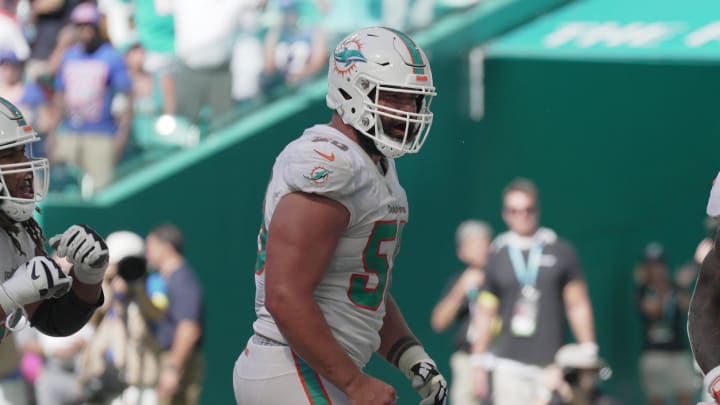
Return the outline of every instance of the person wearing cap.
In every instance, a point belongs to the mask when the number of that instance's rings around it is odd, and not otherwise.
[[[156,387],[159,375],[159,348],[152,331],[151,321],[161,318],[162,313],[152,307],[142,288],[147,266],[144,256],[144,240],[138,235],[129,231],[116,231],[107,236],[110,261],[104,282],[109,305],[97,328],[96,335],[85,351],[81,361],[81,373],[78,379],[81,386],[85,388],[83,399],[92,402],[101,401],[151,405],[157,404],[157,394]]]
[[[553,365],[546,370],[545,376],[550,378],[545,378],[545,384],[552,393],[548,404],[589,405],[616,405],[621,404],[618,400],[602,392],[598,386],[598,382],[607,380],[611,377],[612,371],[604,360],[598,355],[598,349],[596,345],[586,345],[574,343],[570,343],[561,347],[555,355]]]
[[[161,351],[161,367],[158,388],[159,404],[174,404],[193,405],[199,402],[204,374],[204,357],[202,351],[204,327],[204,294],[201,284],[184,256],[184,238],[179,228],[172,224],[162,224],[153,228],[148,234],[145,241],[146,250],[145,254],[149,267],[157,271],[165,282],[168,300],[168,306],[159,322],[156,335]]]
[[[69,19],[75,28],[76,42],[65,51],[60,62],[55,81],[55,105],[62,118],[48,139],[48,156],[53,164],[62,163],[79,166],[86,173],[90,191],[99,190],[111,182],[116,164],[122,157],[129,135],[131,115],[131,81],[123,56],[109,43],[102,38],[99,27],[101,16],[95,4],[86,2],[75,6]]]
[[[638,304],[642,320],[643,334],[643,347],[640,362],[641,377],[648,404],[664,404],[668,399],[679,405],[690,404],[698,389],[699,381],[693,369],[692,359],[684,341],[685,330],[684,315],[688,309],[687,291],[679,288],[673,282],[662,245],[657,242],[651,242],[645,246],[640,262],[636,269]]]

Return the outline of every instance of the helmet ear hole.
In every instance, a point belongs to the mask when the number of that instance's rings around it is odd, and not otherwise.
[[[352,97],[348,92],[343,89],[338,89],[338,90],[342,96],[345,100],[349,100],[353,98]]]

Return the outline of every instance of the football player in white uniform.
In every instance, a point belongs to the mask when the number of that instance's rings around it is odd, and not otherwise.
[[[716,234],[713,247],[703,260],[691,301],[688,316],[688,333],[694,358],[704,375],[704,387],[706,391],[705,398],[710,397],[712,402],[704,402],[700,404],[720,404],[720,354],[718,338],[720,334],[720,234]],[[720,217],[720,172],[713,183],[707,207],[707,215],[714,218]]]
[[[100,286],[108,261],[108,250],[103,239],[92,229],[84,225],[72,225],[64,233],[50,238],[49,243],[60,257],[65,257],[74,265],[69,274],[65,274],[54,260],[47,256],[43,231],[33,217],[37,201],[43,200],[48,188],[48,159],[32,158],[31,144],[39,140],[38,133],[24,120],[22,113],[11,103],[0,96],[0,341],[11,331],[26,324],[25,320],[45,334],[53,336],[65,336],[75,333],[86,323],[96,308],[102,304],[103,298]]]
[[[264,201],[264,220],[258,238],[258,259],[255,270],[257,319],[253,326],[255,332],[236,362],[233,378],[236,400],[239,405],[272,404],[393,404],[397,402],[395,388],[362,372],[374,351],[405,373],[422,398],[420,404],[444,404],[448,386],[436,365],[411,332],[390,292],[393,264],[399,249],[402,229],[408,220],[408,202],[395,170],[394,158],[419,151],[430,129],[433,116],[429,106],[435,90],[427,57],[409,36],[393,29],[374,27],[356,31],[342,40],[329,58],[327,106],[334,111],[330,123],[313,126],[285,148],[276,159]]]

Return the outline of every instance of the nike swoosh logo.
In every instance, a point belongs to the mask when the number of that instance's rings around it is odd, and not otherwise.
[[[317,150],[314,149],[315,152],[324,158],[330,161],[334,161],[335,160],[335,156],[334,153],[326,154]]]
[[[33,265],[33,268],[31,272],[31,276],[32,280],[36,280],[40,278],[40,277],[37,272],[37,266],[35,265]]]

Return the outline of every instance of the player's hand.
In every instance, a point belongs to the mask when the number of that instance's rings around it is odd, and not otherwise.
[[[413,388],[419,393],[422,398],[420,405],[445,405],[448,393],[448,386],[446,380],[440,373],[435,363],[430,358],[414,364],[410,369],[413,374],[411,380]]]
[[[108,264],[109,258],[108,248],[103,238],[95,231],[91,228],[85,225],[80,224],[71,226],[62,234],[53,236],[49,241],[50,245],[55,249],[58,256],[68,258],[66,259],[74,265],[74,274],[78,281],[87,284],[98,284],[103,280],[104,274]]]
[[[397,402],[397,395],[395,389],[390,385],[380,380],[365,374],[361,373],[348,387],[345,391],[351,405],[395,405]]]
[[[59,265],[52,259],[46,256],[38,256],[32,258],[26,263],[19,266],[11,277],[3,283],[0,292],[0,303],[6,314],[19,307],[51,298],[59,298],[66,294],[71,288],[73,279],[63,271]]]

